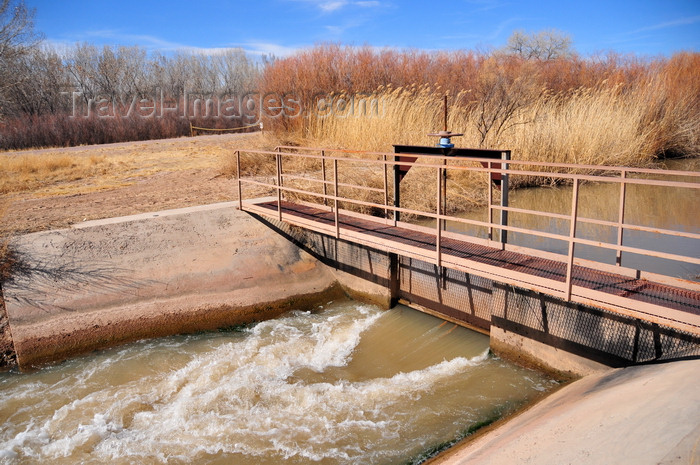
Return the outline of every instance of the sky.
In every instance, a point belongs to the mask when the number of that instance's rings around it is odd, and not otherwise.
[[[486,50],[502,47],[515,29],[533,33],[543,30],[555,29],[571,37],[573,49],[585,57],[611,51],[648,57],[669,56],[678,51],[700,51],[700,0],[638,0],[634,1],[598,0],[467,0],[446,1],[350,0],[249,0],[227,1],[193,0],[187,2],[168,0],[25,0],[27,7],[36,8],[35,28],[44,34],[48,43],[62,46],[84,41],[97,45],[139,45],[151,51],[168,54],[180,49],[214,53],[220,49],[239,47],[252,54],[271,54],[282,58],[298,50],[327,42],[383,48],[434,50]]]

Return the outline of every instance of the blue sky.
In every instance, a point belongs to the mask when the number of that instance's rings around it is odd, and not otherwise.
[[[45,34],[48,41],[57,45],[88,42],[98,45],[141,45],[153,51],[168,53],[181,48],[208,51],[230,47],[240,47],[251,53],[262,53],[286,56],[296,50],[324,42],[339,42],[343,44],[433,50],[485,49],[503,46],[514,29],[534,32],[545,29],[557,29],[572,37],[574,49],[584,56],[609,51],[647,56],[668,55],[681,50],[700,51],[700,0],[630,1],[600,0],[460,0],[456,1],[330,0],[167,1],[163,0],[24,0],[28,6],[36,8],[36,28]]]

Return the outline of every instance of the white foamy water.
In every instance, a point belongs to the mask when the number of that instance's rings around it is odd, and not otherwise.
[[[352,302],[339,302],[317,312],[297,312],[241,330],[176,337],[143,342],[81,358],[31,374],[7,373],[0,375],[0,463],[205,463],[268,464],[287,463],[358,464],[407,463],[428,449],[457,437],[470,426],[522,402],[554,384],[536,373],[514,367],[488,355],[488,338],[403,307],[386,312]]]

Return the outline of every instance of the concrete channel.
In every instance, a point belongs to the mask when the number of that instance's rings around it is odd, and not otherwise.
[[[694,463],[700,450],[700,364],[697,342],[659,332],[597,312],[584,313],[589,326],[597,328],[586,341],[532,337],[542,331],[517,331],[534,305],[542,323],[551,329],[560,321],[564,328],[577,308],[560,308],[556,302],[544,302],[541,297],[429,268],[420,263],[404,262],[384,253],[337,240],[238,211],[233,202],[80,223],[66,229],[28,234],[11,242],[24,261],[24,272],[3,287],[5,310],[3,339],[11,342],[19,369],[26,369],[91,351],[145,338],[228,327],[272,318],[286,311],[342,295],[388,308],[396,298],[450,321],[490,331],[492,350],[511,360],[578,379],[514,419],[501,424],[438,457],[436,463],[518,463],[583,463]],[[656,342],[675,340],[665,359],[650,357],[656,364],[627,367],[618,352],[627,350],[648,329],[652,353]],[[616,345],[631,331],[639,337],[616,351],[605,349],[613,339]],[[509,319],[493,300],[518,302]],[[465,316],[456,314],[459,300],[468,302]],[[488,326],[493,316],[500,318],[498,326]],[[601,343],[591,349],[591,341],[604,337]]]

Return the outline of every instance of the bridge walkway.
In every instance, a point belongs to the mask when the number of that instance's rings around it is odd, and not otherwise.
[[[243,150],[236,152],[238,198],[240,210],[249,211],[333,237],[390,253],[548,295],[561,300],[607,310],[650,323],[665,326],[700,336],[700,283],[694,280],[627,266],[622,257],[642,256],[679,263],[694,276],[700,264],[700,232],[673,225],[659,227],[652,222],[632,223],[628,219],[633,204],[638,208],[658,199],[659,190],[683,192],[682,200],[694,205],[700,193],[700,173],[695,172],[604,166],[596,166],[511,160],[507,152],[475,150],[474,157],[458,159],[450,156],[412,154],[408,156],[388,153],[295,147],[278,147],[275,151]],[[571,185],[570,214],[535,207],[528,209],[507,205],[509,181],[530,182],[539,178],[546,183],[557,182]],[[483,182],[487,196],[487,219],[475,220],[446,214],[450,187]],[[619,200],[617,218],[584,215],[579,194],[581,184],[610,187]],[[433,211],[409,209],[400,205],[401,181],[411,167],[421,173],[403,182],[420,182],[426,198],[434,196]],[[568,242],[568,255],[513,245],[507,239],[507,233],[527,234],[544,240]],[[507,221],[509,213],[566,225],[568,232],[543,230]],[[580,245],[616,253],[615,263],[594,259],[584,259],[576,250]],[[488,230],[487,238],[447,231],[447,222],[477,226]],[[584,225],[614,232],[618,239],[610,240],[608,235],[589,237],[579,231]],[[634,246],[626,238],[629,232],[651,235],[656,239],[641,246]],[[434,226],[428,227],[401,221],[400,214],[431,219]],[[674,254],[665,247],[672,238],[680,238],[690,244]],[[246,194],[244,187],[271,193],[273,197],[260,198]],[[364,210],[382,217],[357,213]],[[393,187],[389,179],[391,170],[394,174]]]
[[[694,333],[700,333],[700,291],[673,286],[581,265],[573,265],[572,270],[572,301],[593,305]],[[567,264],[561,261],[474,243],[466,236],[443,232],[441,239],[441,265],[528,289],[556,295],[567,277]],[[338,237],[391,253],[434,262],[437,238],[434,230],[406,223],[394,226],[392,222],[351,212],[338,212]],[[281,212],[284,221],[318,232],[332,235],[336,233],[335,212],[320,206],[282,201]],[[246,210],[277,219],[280,211],[276,199],[245,203]]]

